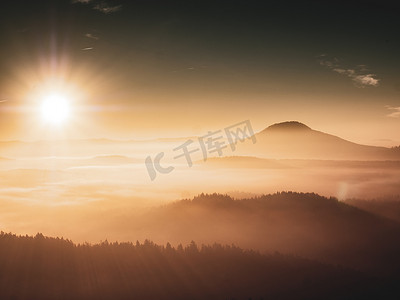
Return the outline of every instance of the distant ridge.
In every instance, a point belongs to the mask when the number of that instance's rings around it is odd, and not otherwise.
[[[287,122],[276,123],[270,126],[269,126],[264,130],[262,131],[284,130],[288,131],[297,130],[311,130],[311,128],[304,124],[300,122],[296,121],[285,121]]]
[[[249,142],[238,146],[239,150],[234,154],[237,156],[252,156],[270,159],[302,159],[325,160],[374,160],[378,161],[387,160],[400,160],[400,151],[384,147],[371,146],[358,144],[327,133],[315,130],[304,124],[298,121],[284,121],[286,122],[277,123],[267,127],[261,131],[255,134],[257,142],[254,144]]]

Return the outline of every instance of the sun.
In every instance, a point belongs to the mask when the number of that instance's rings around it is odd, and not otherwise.
[[[41,107],[41,112],[43,120],[48,123],[55,124],[61,124],[65,122],[68,118],[70,113],[70,107],[68,99],[62,94],[55,93],[46,96],[43,100]]]

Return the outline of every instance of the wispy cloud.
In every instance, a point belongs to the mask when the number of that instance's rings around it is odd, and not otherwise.
[[[93,7],[94,9],[104,13],[107,14],[113,13],[119,11],[122,7],[122,5],[111,6],[109,5],[105,2],[101,2]]]
[[[376,87],[379,85],[380,79],[377,78],[375,74],[370,73],[366,65],[358,65],[354,67],[350,68],[344,67],[340,60],[335,57],[331,58],[324,54],[318,57],[318,60],[321,65],[339,74],[349,77],[353,81],[355,86],[361,88],[371,86]]]
[[[91,4],[93,9],[101,12],[105,14],[110,14],[118,11],[121,10],[122,6],[123,5],[111,5],[105,1],[89,0],[73,0],[70,2],[74,3]]]
[[[82,3],[87,4],[93,0],[72,0],[72,3]]]
[[[85,38],[86,37],[90,39],[99,40],[99,37],[94,35],[90,33],[86,33],[88,34],[85,34]]]
[[[393,107],[386,105],[385,107],[391,111],[391,113],[387,114],[387,117],[398,118],[400,118],[400,107]]]

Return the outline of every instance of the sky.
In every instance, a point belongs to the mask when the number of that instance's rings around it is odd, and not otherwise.
[[[47,138],[93,138],[132,139],[202,135],[211,130],[221,129],[244,120],[250,120],[256,132],[274,123],[290,120],[303,122],[314,129],[334,134],[358,143],[387,146],[400,145],[400,36],[400,5],[387,1],[263,1],[180,1],[76,0],[28,1],[2,1],[0,14],[0,140],[37,140]],[[44,96],[55,90],[66,95],[71,107],[71,118],[62,126],[51,126],[41,120],[39,109]]]

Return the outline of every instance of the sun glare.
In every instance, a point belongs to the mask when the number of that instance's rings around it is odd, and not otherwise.
[[[69,103],[65,96],[58,94],[51,94],[46,97],[43,101],[41,107],[41,111],[44,121],[54,124],[60,124],[65,122],[69,115],[70,111]]]

